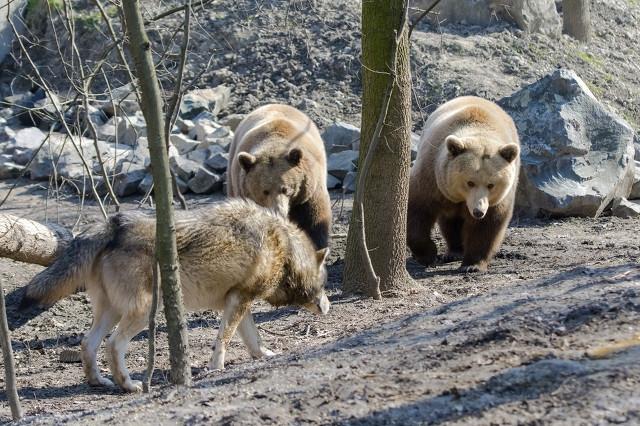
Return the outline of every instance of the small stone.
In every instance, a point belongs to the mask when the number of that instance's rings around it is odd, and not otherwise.
[[[175,125],[179,128],[181,132],[187,134],[195,127],[195,123],[192,121],[188,119],[184,119],[180,117],[176,117]]]
[[[640,216],[640,203],[630,201],[625,198],[619,198],[613,201],[611,213],[614,216],[627,219],[628,218],[632,218]]]
[[[6,179],[15,178],[19,177],[24,169],[24,165],[20,165],[12,162],[10,158],[6,158],[4,155],[0,157],[0,179]]]
[[[360,129],[353,125],[341,122],[335,122],[325,130],[322,136],[325,146],[326,152],[330,154],[348,150],[358,150],[360,141]]]
[[[202,194],[216,192],[222,190],[222,180],[219,175],[202,167],[200,167],[193,178],[189,179],[188,186],[191,191],[197,194]]]
[[[330,155],[327,161],[329,173],[339,179],[344,179],[348,172],[355,171],[356,167],[355,165],[358,160],[358,151],[346,150],[340,152],[334,153]]]
[[[124,197],[132,195],[136,193],[142,181],[143,181],[147,174],[144,168],[138,166],[133,163],[125,162],[121,162],[121,171],[115,178],[113,186],[114,191],[118,197]]]
[[[190,152],[194,150],[199,146],[199,142],[189,138],[182,134],[171,134],[169,137],[170,143],[173,144],[181,155]]]
[[[224,172],[228,167],[228,162],[229,154],[222,152],[218,152],[205,161],[205,165],[212,169],[214,171],[220,173]]]
[[[148,194],[147,193],[151,188],[153,184],[153,176],[149,173],[147,173],[139,184],[138,187],[138,193],[144,195]]]
[[[244,118],[247,115],[241,114],[230,114],[223,118],[224,119],[219,120],[219,123],[223,126],[229,127],[231,131],[235,131],[240,123]]]
[[[177,155],[179,156],[173,156],[169,158],[169,162],[172,169],[176,175],[186,183],[193,177],[200,167],[200,164],[187,158],[183,156]]]

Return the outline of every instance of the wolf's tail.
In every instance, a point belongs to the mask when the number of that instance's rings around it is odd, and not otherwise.
[[[114,236],[114,229],[117,225],[118,218],[116,214],[103,229],[96,233],[76,237],[56,260],[47,268],[36,275],[24,288],[19,309],[26,309],[32,307],[49,307],[59,300],[67,296],[85,288],[85,283],[92,268],[97,255],[105,249]]]

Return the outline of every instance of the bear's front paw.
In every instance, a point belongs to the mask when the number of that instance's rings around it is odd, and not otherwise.
[[[448,251],[447,253],[442,256],[441,255],[441,259],[442,263],[450,263],[454,262],[459,261],[462,259],[463,255],[462,253],[453,251]]]
[[[465,273],[478,273],[478,272],[482,273],[487,272],[487,265],[483,263],[479,263],[475,264],[469,265],[464,265],[460,266],[459,271]]]

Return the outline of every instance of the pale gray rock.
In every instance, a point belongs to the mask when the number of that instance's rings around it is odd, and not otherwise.
[[[330,174],[327,174],[327,189],[330,189],[328,190],[339,188],[341,185],[341,180],[335,177]]]
[[[176,176],[183,180],[186,184],[196,173],[201,166],[197,162],[190,160],[184,156],[179,155],[175,156],[170,156],[169,161],[170,165]]]
[[[180,155],[185,154],[190,152],[196,149],[200,142],[191,139],[185,135],[181,134],[171,134],[169,137],[170,142],[178,151]]]
[[[624,120],[610,111],[596,99],[583,81],[572,70],[560,69],[498,102],[514,119],[521,139],[522,149],[521,156],[522,164],[516,204],[519,211],[525,215],[582,216],[597,216],[616,198],[627,197],[631,191],[634,173],[634,131]]]
[[[191,191],[197,194],[203,194],[215,192],[222,190],[222,180],[220,176],[214,172],[206,169],[205,167],[200,167],[192,178],[188,182],[188,186]]]
[[[344,179],[347,174],[352,171],[355,171],[359,153],[353,150],[345,150],[329,155],[327,162],[328,168],[328,173],[339,179]]]
[[[205,161],[205,165],[210,168],[214,171],[218,173],[222,173],[227,170],[228,164],[229,154],[224,152],[218,152],[213,155]]]
[[[357,173],[352,171],[352,172],[347,173],[342,183],[342,188],[343,192],[347,194],[355,192],[356,188],[357,178]]]
[[[322,138],[324,142],[326,153],[331,154],[348,150],[358,150],[360,142],[360,129],[357,127],[347,123],[339,122],[333,122],[322,134]]]

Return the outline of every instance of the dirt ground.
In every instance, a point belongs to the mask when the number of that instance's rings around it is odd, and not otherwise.
[[[91,325],[90,306],[84,294],[76,294],[29,321],[15,312],[15,290],[27,283],[41,267],[0,258],[0,276],[6,293],[15,354],[19,389],[26,416],[22,424],[97,423],[187,424],[206,423],[231,424],[599,424],[640,422],[640,346],[598,361],[585,357],[586,350],[640,334],[640,243],[637,238],[640,221],[614,218],[515,221],[488,274],[459,274],[453,264],[424,269],[408,259],[407,268],[415,280],[415,287],[407,296],[375,301],[341,294],[340,285],[351,199],[333,193],[335,203],[329,291],[333,309],[322,318],[293,308],[273,309],[259,302],[253,311],[265,343],[279,355],[267,360],[251,361],[238,339],[232,343],[225,372],[204,371],[219,322],[216,313],[191,313],[188,318],[194,386],[183,390],[164,385],[169,364],[165,328],[160,326],[153,394],[131,396],[116,389],[93,388],[84,383],[81,364],[60,362],[60,353],[66,349],[78,349],[83,333]],[[20,184],[2,211],[40,220],[58,220],[69,227],[77,221],[77,197],[50,199],[46,208],[47,189],[33,184]],[[145,367],[147,344],[145,332],[133,340],[126,360],[134,378],[141,378]],[[87,200],[78,230],[100,219],[95,206]],[[5,394],[0,394],[0,422],[10,421]],[[209,204],[214,198],[191,199],[192,207]],[[128,200],[124,209],[137,208],[136,200]],[[0,195],[6,193],[9,182],[0,183]]]

